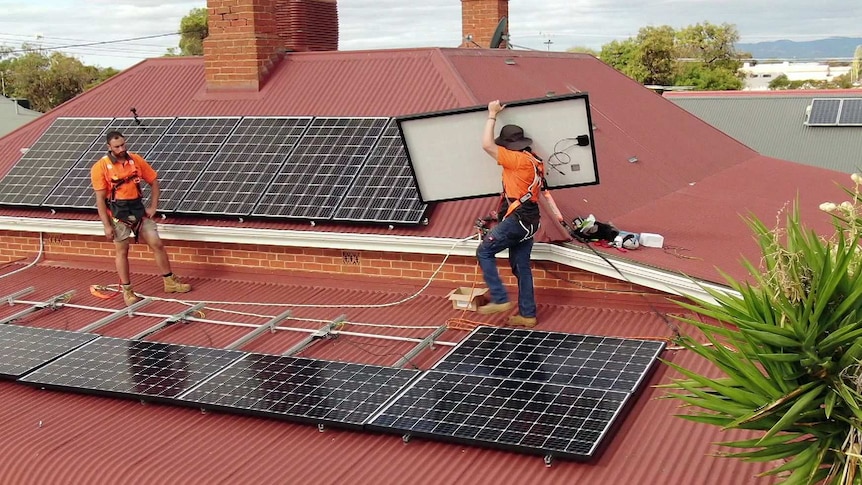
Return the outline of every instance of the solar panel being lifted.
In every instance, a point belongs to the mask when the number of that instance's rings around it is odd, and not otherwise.
[[[90,171],[93,165],[107,153],[105,136],[112,131],[119,131],[124,135],[127,145],[127,150],[140,155],[147,159],[150,151],[165,133],[173,122],[174,118],[119,118],[112,120],[108,125],[91,144],[83,155],[45,200],[43,205],[48,207],[89,208],[95,207],[93,192],[90,177]],[[147,184],[142,184],[142,189],[148,190]]]
[[[427,207],[419,198],[405,149],[395,119],[389,123],[336,210],[332,219],[353,222],[410,223],[420,223]]]
[[[229,412],[237,412],[316,424],[329,424],[351,428],[360,428],[367,419],[417,375],[419,371],[369,365],[262,354],[249,354],[180,398],[200,406]]]
[[[388,122],[388,118],[315,118],[302,138],[276,175],[272,183],[263,195],[252,215],[277,216],[316,220],[329,220]]]
[[[50,192],[61,182],[71,168],[110,122],[112,118],[57,118],[0,181],[0,204],[31,206],[40,206]]]

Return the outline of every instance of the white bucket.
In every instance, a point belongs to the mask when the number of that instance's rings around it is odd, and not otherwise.
[[[639,243],[643,246],[657,248],[663,248],[664,237],[658,234],[650,233],[640,233]]]

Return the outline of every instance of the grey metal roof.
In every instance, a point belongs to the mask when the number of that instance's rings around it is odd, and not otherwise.
[[[847,173],[862,172],[862,126],[808,126],[804,124],[806,120],[806,110],[812,99],[829,97],[862,98],[862,90],[842,90],[833,92],[818,90],[817,91],[769,92],[759,93],[745,92],[669,93],[664,97],[763,155]]]
[[[42,113],[21,107],[17,102],[4,96],[0,96],[0,136],[4,135],[42,115]]]

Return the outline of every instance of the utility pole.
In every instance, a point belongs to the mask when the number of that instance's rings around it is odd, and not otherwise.
[[[553,45],[553,42],[550,38],[547,40],[543,42],[548,46],[547,50],[550,51],[550,47],[552,43]]]

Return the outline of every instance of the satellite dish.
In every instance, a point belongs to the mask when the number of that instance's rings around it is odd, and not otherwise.
[[[489,47],[492,49],[496,49],[499,48],[504,39],[505,34],[507,29],[507,17],[502,17],[499,22],[492,36]]]

